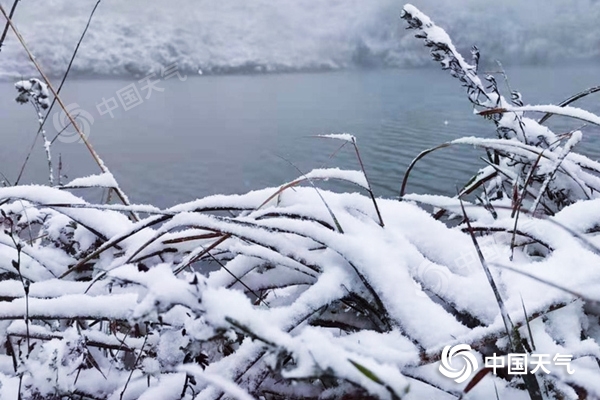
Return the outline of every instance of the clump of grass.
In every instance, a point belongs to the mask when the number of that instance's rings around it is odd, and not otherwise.
[[[532,319],[525,313],[526,335],[512,323],[504,305],[503,296],[494,281],[489,266],[512,271],[528,278],[571,294],[587,303],[587,318],[597,319],[596,300],[562,285],[527,272],[527,267],[508,266],[503,263],[488,263],[477,241],[488,236],[510,247],[509,262],[513,262],[516,250],[520,260],[551,256],[556,250],[539,240],[550,236],[541,231],[539,225],[548,222],[581,240],[595,254],[599,254],[598,249],[588,241],[594,230],[577,231],[558,222],[566,220],[553,218],[579,201],[590,201],[589,208],[594,207],[592,201],[598,197],[599,164],[573,151],[584,135],[578,128],[559,136],[543,125],[552,115],[560,115],[598,125],[600,119],[592,114],[568,105],[599,90],[595,87],[581,92],[555,106],[525,106],[521,94],[510,89],[510,101],[503,97],[494,77],[488,74],[483,79],[478,76],[479,52],[475,46],[472,51],[473,64],[468,64],[458,52],[445,33],[413,6],[406,6],[402,17],[431,50],[432,58],[437,61],[466,87],[468,100],[472,103],[477,114],[492,121],[495,126],[498,139],[461,138],[424,151],[414,159],[404,177],[400,195],[401,200],[414,200],[437,207],[435,214],[436,219],[457,211],[457,201],[462,211],[460,227],[469,232],[480,261],[499,305],[509,344],[503,353],[531,353],[536,349],[530,323]],[[487,154],[487,166],[479,171],[458,193],[454,199],[439,200],[427,196],[405,195],[410,173],[420,159],[434,151],[458,144],[483,148]],[[569,397],[564,388],[569,387],[579,396],[593,396],[588,388],[579,384],[545,376],[528,374],[521,377],[531,399],[541,399],[547,396]],[[483,219],[476,212],[466,213],[463,198],[473,194],[477,203],[468,206],[485,209],[493,223],[477,223],[478,240],[471,222]],[[555,303],[540,311],[544,315],[549,315],[566,305]],[[528,116],[528,111],[545,113],[538,121]],[[479,383],[488,371],[482,370],[473,383]],[[584,328],[582,337],[591,338],[592,334]],[[499,230],[510,234],[510,238],[498,236]],[[519,223],[521,213],[528,216],[527,221]],[[465,393],[473,388],[472,384],[467,386]]]

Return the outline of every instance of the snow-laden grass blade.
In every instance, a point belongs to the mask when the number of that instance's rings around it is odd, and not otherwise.
[[[600,86],[595,86],[589,88],[570,97],[559,103],[558,106],[562,107],[567,106],[572,103],[578,100],[596,92],[600,91]],[[538,121],[540,125],[544,123],[555,113],[547,113]]]
[[[470,236],[477,253],[479,260],[484,271],[489,284],[493,292],[499,307],[504,325],[509,341],[511,341],[511,331],[513,330],[514,326],[505,306],[504,301],[500,294],[496,283],[489,269],[487,262],[484,257],[470,222],[469,218],[466,213],[462,199],[459,198],[461,208],[466,225]],[[512,343],[510,346],[513,347]]]

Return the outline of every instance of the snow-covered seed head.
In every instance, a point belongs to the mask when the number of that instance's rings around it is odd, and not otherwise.
[[[15,100],[22,104],[31,101],[35,105],[44,110],[49,107],[48,89],[46,84],[35,78],[33,78],[27,81],[25,80],[15,83],[15,87],[19,93]]]

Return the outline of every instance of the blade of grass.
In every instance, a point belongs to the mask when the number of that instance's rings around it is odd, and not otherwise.
[[[278,155],[278,157],[290,164],[293,168],[297,170],[301,176],[303,176],[305,180],[309,182],[309,183],[315,190],[322,202],[325,206],[335,225],[339,233],[344,233],[344,232],[337,218],[330,207],[327,203],[318,189],[314,184],[311,178],[308,178],[295,164],[283,157]]]
[[[512,267],[505,265],[497,263],[490,263],[490,265],[516,273],[534,280],[554,288],[565,292],[573,296],[585,301],[585,302],[597,307],[600,309],[600,300],[593,299],[578,292],[567,288],[561,285],[552,282],[543,278],[538,277],[525,271],[522,271]]]
[[[463,394],[467,394],[469,392],[479,383],[480,383],[485,376],[492,371],[492,369],[487,367],[485,367],[476,373],[466,386],[464,390],[463,389]]]
[[[558,106],[563,107],[568,105],[580,99],[596,92],[600,91],[600,86],[596,86],[588,89],[584,91],[578,93],[572,96],[558,104]],[[538,122],[540,125],[547,121],[550,117],[554,115],[553,113],[546,113]]]
[[[522,296],[520,296],[524,315],[527,328],[529,337],[531,344],[532,350],[535,351],[536,349],[531,329],[527,312],[524,303]]]
[[[368,191],[374,206],[376,213],[378,217],[380,226],[384,228],[384,224],[377,202],[375,196],[373,192],[372,187],[365,170],[363,162],[360,155],[359,149],[356,142],[356,140],[353,136],[352,143],[354,147],[359,164],[366,181],[367,181]]]
[[[499,291],[480,248],[466,213],[462,199],[459,198],[464,218],[468,228],[472,240],[487,278],[496,298],[505,327],[509,344],[509,348],[515,353],[526,353],[521,341],[519,332],[511,320]],[[538,381],[534,375],[525,374],[522,377],[529,395],[532,400],[543,400]]]
[[[423,151],[413,159],[407,169],[403,178],[402,184],[399,199],[400,201],[405,194],[405,191],[408,180],[410,173],[418,161],[427,155],[437,150],[451,146],[452,144],[447,142],[434,147]]]
[[[552,171],[547,175],[542,184],[539,191],[538,195],[535,199],[530,209],[531,214],[534,215],[536,211],[538,205],[543,195],[547,189],[550,182],[554,177],[558,169],[571,150],[580,140],[582,136],[581,131],[572,132],[567,142],[564,146],[561,153],[555,162]],[[572,135],[579,133],[576,137]]]
[[[493,291],[500,310],[505,327],[510,346],[512,348],[514,347],[512,341],[511,332],[514,326],[507,311],[503,300],[487,264],[477,240],[469,219],[466,213],[462,199],[460,197],[459,199],[464,219],[467,225],[468,230],[479,259],[488,281]]]
[[[329,160],[338,152],[348,143],[351,142],[355,150],[356,155],[364,177],[367,183],[367,190],[370,196],[377,214],[379,221],[379,225],[384,228],[384,225],[376,199],[373,192],[372,187],[369,180],[364,167],[356,141],[355,137],[351,135],[351,141],[345,138],[333,137],[329,136],[317,135],[313,137],[328,139],[339,140],[343,141],[343,143],[334,153],[330,155]]]
[[[372,371],[359,363],[349,359],[347,360],[362,374],[370,380],[386,388],[392,397],[393,400],[400,400],[401,397],[397,394],[395,390],[383,381]]]
[[[577,108],[573,108],[566,106],[520,106],[522,107],[499,108],[493,108],[481,111],[476,114],[486,117],[497,114],[527,112],[541,112],[546,114],[560,115],[562,116],[579,120],[596,125],[600,125],[600,118],[594,114]],[[548,111],[553,110],[555,111]]]
[[[527,189],[531,182],[535,171],[543,154],[543,150],[538,156],[531,168],[527,177],[525,181],[519,198],[515,204],[513,209],[511,215],[515,219],[514,223],[513,232],[510,245],[511,253],[510,259],[512,260],[514,255],[514,251],[516,239],[516,233],[517,229],[518,221],[520,214],[521,206],[526,194]]]

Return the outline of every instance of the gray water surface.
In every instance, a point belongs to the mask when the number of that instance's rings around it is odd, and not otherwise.
[[[425,149],[462,136],[495,137],[493,124],[473,114],[462,87],[444,71],[430,69],[354,71],[323,73],[189,77],[183,82],[175,78],[158,82],[163,92],[151,91],[149,99],[139,80],[70,80],[63,90],[63,101],[74,108],[73,113],[89,121],[89,139],[133,202],[153,204],[164,207],[216,193],[239,193],[268,186],[277,186],[300,175],[296,168],[303,172],[325,166],[359,169],[353,149],[348,145],[331,158],[341,142],[310,137],[319,134],[348,132],[357,137],[364,163],[376,194],[387,197],[397,196],[404,172],[412,159]],[[525,104],[557,103],[577,92],[600,83],[600,75],[594,67],[520,67],[507,70],[512,88],[522,92]],[[408,191],[452,195],[484,164],[479,158],[484,152],[466,147],[452,147],[437,152],[419,162],[409,182]],[[11,82],[0,83],[0,118],[1,122],[0,171],[10,182],[14,182],[37,130],[36,114],[31,105],[18,105],[14,100],[16,92]],[[69,143],[74,132],[67,132],[66,137],[55,142],[51,150],[57,167],[59,154],[62,159],[62,172],[70,179],[99,172],[82,143]],[[96,105],[113,97],[118,101],[117,92],[132,84],[139,90],[142,103],[126,111],[119,102],[112,115],[100,115]],[[49,169],[39,140],[21,182],[46,183]],[[599,129],[589,128],[579,151],[600,159]],[[555,117],[550,120],[559,131],[580,127],[580,123]],[[598,113],[599,98],[593,95],[576,105]],[[48,137],[54,137],[61,123],[55,124],[51,115],[47,124]]]

